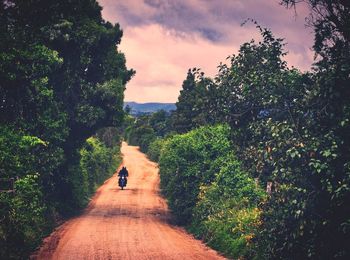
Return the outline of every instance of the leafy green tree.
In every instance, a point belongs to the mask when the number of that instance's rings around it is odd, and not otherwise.
[[[81,174],[77,178],[77,183],[75,183],[75,187],[83,190],[80,192],[76,192],[76,194],[80,194],[83,196],[79,199],[82,205],[86,205],[88,199],[90,195],[94,193],[98,186],[102,184],[105,180],[113,174],[115,170],[118,166],[117,164],[121,161],[120,157],[114,157],[115,154],[118,154],[119,145],[109,147],[96,137],[91,137],[87,139],[85,146],[80,150],[81,159],[80,164]]]
[[[226,97],[223,96],[223,91],[218,86],[214,80],[205,76],[203,72],[196,68],[193,69],[188,71],[187,77],[184,81],[182,87],[183,88],[180,92],[180,95],[176,104],[177,109],[172,116],[172,123],[177,133],[184,133],[201,126],[208,125],[214,125],[221,122],[225,122],[227,118],[227,109],[223,115],[224,108],[222,106]]]
[[[311,7],[310,24],[315,28],[315,40],[314,49],[318,58],[311,72],[301,73],[297,69],[289,68],[283,58],[285,54],[283,40],[277,38],[268,30],[257,26],[262,36],[262,42],[251,41],[242,45],[237,55],[231,56],[229,65],[220,64],[217,78],[203,83],[204,77],[187,76],[193,87],[185,93],[185,86],[178,103],[193,104],[179,108],[179,114],[186,110],[186,126],[179,131],[185,132],[200,125],[218,121],[229,122],[231,127],[231,139],[237,156],[244,171],[258,180],[264,188],[268,182],[273,185],[271,194],[260,208],[262,225],[255,240],[266,259],[319,259],[348,258],[347,241],[350,241],[350,233],[348,227],[350,212],[346,204],[350,197],[350,172],[349,168],[350,154],[349,90],[348,86],[350,71],[349,25],[350,21],[349,4],[345,1],[304,1]],[[161,175],[166,189],[173,190],[176,184],[171,177],[170,171],[179,174],[170,165],[178,165],[175,154],[169,158],[169,174]],[[301,1],[284,0],[283,5],[292,6]],[[184,207],[182,199],[169,202]],[[220,225],[214,222],[210,230],[219,230]],[[179,138],[177,145],[186,147]],[[182,154],[187,155],[186,151],[176,148]],[[197,152],[192,150],[195,158]],[[210,115],[215,119],[210,121]],[[182,207],[180,212],[186,212]]]
[[[301,73],[296,69],[289,69],[283,58],[285,54],[283,40],[274,37],[269,30],[258,27],[262,35],[262,42],[251,41],[242,45],[238,54],[231,56],[231,65],[220,65],[218,74],[213,84],[206,85],[217,97],[217,107],[223,116],[216,119],[230,122],[232,143],[244,170],[257,179],[264,188],[269,181],[273,186],[272,193],[260,208],[262,225],[256,241],[267,259],[346,258],[348,252],[345,241],[349,241],[349,232],[347,228],[349,212],[345,202],[349,199],[349,128],[348,89],[345,84],[349,79],[349,44],[343,27],[333,31],[334,20],[331,25],[321,19],[334,19],[332,14],[341,12],[339,19],[345,25],[348,18],[347,4],[332,4],[327,1],[313,1],[309,3],[316,10],[322,10],[313,16],[316,33],[315,52],[322,57],[315,65],[315,70],[311,73]],[[201,113],[191,115],[191,125],[195,127],[194,120],[211,109],[202,109]],[[209,101],[202,106],[195,102],[192,107],[208,107]],[[165,182],[170,184],[167,176],[163,176]],[[209,94],[203,87],[201,93]],[[326,239],[330,234],[334,240]]]
[[[120,145],[121,140],[122,130],[121,128],[113,127],[105,127],[107,128],[102,128],[98,130],[96,135],[99,140],[107,147],[112,149]]]
[[[47,230],[48,222],[45,218],[49,212],[44,202],[43,190],[41,185],[43,178],[38,174],[42,166],[36,164],[37,161],[36,156],[46,150],[47,143],[37,137],[25,135],[21,132],[15,131],[9,126],[0,126],[0,156],[1,174],[0,178],[8,179],[13,178],[15,192],[0,192],[0,213],[1,217],[0,226],[0,259],[17,259],[24,255],[30,253],[40,240]],[[47,158],[42,158],[44,165]]]
[[[243,44],[238,55],[231,58],[231,67],[221,66],[218,83],[228,98],[226,103],[230,104],[230,124],[232,128],[232,138],[237,154],[246,170],[254,177],[258,177],[264,187],[268,181],[272,182],[275,190],[262,207],[262,231],[257,239],[267,259],[323,258],[343,257],[346,253],[344,241],[347,241],[348,231],[341,228],[347,221],[347,211],[343,204],[349,195],[344,184],[349,181],[347,150],[346,144],[340,149],[344,136],[335,134],[346,125],[343,117],[346,109],[332,114],[332,108],[325,112],[324,88],[328,85],[319,83],[326,80],[329,84],[336,74],[330,75],[326,68],[321,72],[302,74],[294,69],[289,69],[281,58],[284,54],[282,41],[276,38],[267,30],[261,29],[263,40],[259,45],[252,42]],[[335,245],[324,237],[325,233],[333,235],[334,239],[339,242]],[[334,108],[343,102],[339,100]],[[327,247],[327,252],[322,250]],[[331,100],[330,95],[327,102]]]
[[[159,138],[163,138],[172,133],[172,115],[163,110],[161,110],[151,114],[147,114],[139,116],[135,118],[129,116],[124,126],[123,125],[125,138],[129,144],[134,145],[139,145],[142,152],[148,153],[149,147],[154,140],[156,143]],[[155,146],[151,149],[153,149],[159,144],[155,144]],[[157,152],[153,150],[152,153]]]
[[[349,138],[349,90],[348,86],[350,68],[349,27],[350,19],[349,4],[345,1],[304,1],[311,7],[310,24],[314,27],[315,33],[314,49],[319,58],[314,67],[314,73],[307,105],[302,108],[310,117],[304,122],[302,138],[307,142],[290,151],[290,157],[299,157],[298,166],[304,165],[303,169],[298,170],[310,186],[303,189],[295,189],[282,186],[283,193],[277,193],[267,205],[265,218],[266,228],[265,232],[266,238],[267,257],[284,258],[345,259],[350,255],[346,241],[350,241],[350,232],[346,227],[349,222],[350,210],[345,206],[350,197],[349,186],[350,177],[349,164],[350,159],[349,154],[350,147]],[[291,208],[290,213],[279,217],[275,212],[275,208],[281,208],[282,203],[284,209]],[[293,226],[289,224],[287,230],[285,224],[290,223],[291,216],[298,220],[298,224]],[[269,235],[272,225],[277,236],[273,237]],[[287,5],[293,5],[297,1],[281,1]],[[274,222],[283,224],[274,226]],[[303,182],[303,177],[298,180]],[[287,205],[282,201],[288,201]]]
[[[2,85],[4,95],[3,114],[15,118],[23,113],[29,113],[28,117],[33,117],[33,109],[28,108],[26,104],[21,104],[21,111],[12,109],[12,103],[20,104],[17,100],[19,93],[26,93],[34,88],[38,90],[42,89],[50,82],[51,90],[47,91],[43,90],[45,96],[52,95],[59,106],[60,114],[65,113],[69,133],[66,152],[70,150],[75,143],[77,147],[103,126],[113,126],[121,120],[123,114],[122,107],[124,86],[135,71],[125,69],[125,56],[116,50],[116,45],[120,43],[122,33],[118,24],[114,26],[102,20],[100,13],[101,9],[95,1],[86,0],[72,2],[68,1],[25,1],[15,0],[2,2],[2,19],[7,22],[7,26],[2,27],[7,38],[3,43],[2,57],[5,61],[3,70],[5,78]],[[18,73],[13,73],[13,64],[18,67],[19,72],[36,77],[25,85]],[[60,68],[52,73],[49,68],[53,66],[60,62]],[[25,103],[33,99],[24,95],[22,99]],[[38,66],[28,66],[34,62]],[[40,73],[28,70],[33,68]],[[18,92],[10,93],[14,89]],[[46,55],[41,58],[37,55]],[[26,90],[21,91],[20,86]],[[32,104],[37,104],[36,99]],[[28,60],[21,62],[24,58]]]
[[[192,118],[194,118],[193,106],[195,102],[195,98],[196,78],[195,70],[188,70],[187,76],[182,85],[182,90],[180,91],[180,95],[176,104],[176,111],[174,115],[174,119],[173,123],[175,128],[178,133],[184,133],[190,130],[194,127],[192,122]]]
[[[274,186],[274,190],[262,208],[262,231],[257,240],[264,252],[266,259],[343,258],[348,255],[345,241],[349,241],[349,231],[345,227],[349,220],[349,211],[344,204],[349,198],[349,153],[348,90],[345,86],[349,78],[349,44],[340,28],[333,38],[331,31],[322,27],[328,25],[317,19],[327,19],[327,11],[330,14],[347,10],[346,6],[327,4],[323,0],[310,3],[317,10],[322,9],[322,15],[315,20],[316,36],[315,51],[322,57],[315,65],[315,72],[302,74],[295,69],[289,69],[282,59],[284,55],[282,40],[275,38],[270,31],[260,28],[264,40],[258,44],[253,41],[243,44],[237,56],[232,56],[230,66],[221,65],[216,81],[219,90],[227,97],[223,102],[222,107],[229,108],[228,116],[232,130],[232,138],[235,149],[244,167],[253,177],[257,177],[264,187],[269,180]],[[340,19],[345,22],[349,17],[345,11]],[[331,241],[325,237],[330,235],[334,238]],[[341,8],[336,11],[330,8]]]
[[[170,117],[165,110],[161,110],[154,113],[150,116],[149,122],[150,126],[154,129],[156,135],[160,137],[164,137],[165,135],[171,131],[170,126]]]
[[[86,145],[85,141],[101,128],[121,126],[124,113],[122,109],[125,85],[135,72],[126,68],[124,55],[117,48],[122,36],[122,32],[118,24],[114,25],[104,21],[101,16],[101,8],[95,0],[64,1],[22,0],[0,0],[0,11],[0,123],[1,155],[1,169],[6,175],[1,177],[18,177],[20,182],[29,175],[38,174],[37,183],[33,186],[41,192],[46,216],[43,224],[47,225],[60,214],[66,214],[77,210],[76,206],[83,206],[89,194],[86,189],[77,188],[80,180],[85,180],[85,174],[80,163],[82,156],[79,152]],[[100,170],[108,170],[101,164],[108,164],[117,159],[110,148],[103,148],[101,159]],[[110,146],[120,142],[110,136],[115,133],[101,130],[98,135]],[[17,234],[8,241],[7,258],[14,254]],[[23,251],[19,252],[16,257],[23,257],[35,243],[25,240],[23,244]],[[43,233],[39,229],[30,236],[42,237]],[[36,217],[23,210],[24,218]],[[102,174],[96,178],[104,178],[108,176]],[[23,224],[24,231],[29,223],[27,222]],[[88,152],[94,153],[94,148]]]

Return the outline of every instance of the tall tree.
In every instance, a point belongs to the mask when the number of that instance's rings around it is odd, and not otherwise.
[[[182,85],[182,89],[179,96],[178,100],[176,103],[176,111],[174,115],[174,121],[173,119],[174,126],[177,132],[182,133],[186,132],[190,130],[194,127],[192,123],[192,119],[194,118],[194,112],[193,108],[196,101],[195,92],[196,85],[195,74],[195,70],[188,70],[187,76]]]
[[[217,102],[215,98],[217,95],[214,82],[209,78],[204,76],[204,73],[200,71],[200,69],[194,68],[188,71],[186,79],[184,80],[176,106],[177,108],[173,116],[173,123],[175,130],[179,133],[184,133],[189,131],[194,128],[208,124],[212,124],[218,121],[214,114],[216,115]]]
[[[350,200],[350,121],[350,89],[348,83],[350,79],[350,44],[349,40],[350,6],[348,1],[311,0],[306,2],[310,8],[309,25],[314,27],[315,35],[314,50],[318,58],[314,66],[313,80],[305,99],[304,112],[303,117],[310,117],[301,124],[303,145],[293,149],[293,157],[300,157],[297,165],[305,165],[302,169],[293,168],[293,173],[300,172],[309,186],[293,192],[289,189],[289,194],[278,191],[266,205],[264,222],[265,227],[267,258],[280,258],[345,259],[349,258],[350,253],[347,245],[350,240],[350,231],[348,227],[350,212],[346,202]],[[276,219],[276,211],[283,209],[294,208],[294,214],[286,214]],[[286,1],[281,2],[290,7],[300,1]],[[275,234],[271,235],[272,227]],[[284,203],[289,200],[293,203]]]
[[[122,32],[118,24],[114,25],[104,21],[101,17],[101,8],[96,1],[89,0],[71,1],[10,0],[2,2],[1,18],[7,26],[2,27],[7,38],[2,43],[5,65],[17,60],[11,68],[5,67],[5,71],[10,71],[17,67],[19,69],[30,62],[20,62],[25,56],[22,52],[32,54],[32,48],[38,52],[39,47],[57,56],[62,65],[46,79],[53,88],[55,101],[61,104],[60,108],[67,116],[67,121],[69,129],[69,144],[79,144],[101,127],[116,125],[123,115],[122,106],[124,85],[130,78],[135,71],[125,69],[125,56],[116,47],[120,42]],[[3,105],[3,109],[9,108],[2,115],[6,113],[7,117],[18,118],[18,114],[26,113],[33,114],[23,105],[22,111],[11,110],[11,97],[8,93]],[[20,81],[14,82],[9,74],[10,82],[4,82],[1,86],[3,94],[23,86]],[[14,101],[19,97],[19,93],[12,97]],[[31,98],[21,98],[27,103]],[[11,84],[18,87],[11,88]],[[27,92],[31,88],[25,87]],[[39,61],[42,67],[43,61]],[[36,73],[26,72],[32,75]]]
[[[80,168],[80,150],[87,138],[95,134],[101,128],[121,125],[123,118],[123,101],[125,85],[135,72],[126,68],[124,54],[117,49],[123,33],[118,24],[113,25],[101,18],[101,8],[95,0],[64,0],[60,1],[48,0],[0,0],[0,133],[1,145],[9,143],[0,158],[1,177],[19,177],[18,184],[26,186],[31,185],[34,189],[29,189],[41,202],[45,202],[48,217],[51,212],[67,213],[69,209],[82,205],[79,198],[87,196],[81,192],[79,180],[84,178]],[[9,248],[17,238],[19,244],[24,250],[30,234],[40,239],[41,234],[25,228],[38,224],[34,220],[39,218],[33,214],[42,214],[44,206],[35,211],[35,204],[31,213],[19,208],[13,208],[17,202],[25,203],[30,193],[25,193],[22,198],[16,195],[13,200],[5,196],[1,196],[0,201],[6,221],[0,223],[0,240],[1,248],[5,245],[6,249],[0,258],[10,258],[12,253],[18,256],[24,253]],[[26,214],[25,218],[21,218],[21,213]],[[34,215],[31,222],[30,214]],[[4,229],[3,223],[8,223]]]

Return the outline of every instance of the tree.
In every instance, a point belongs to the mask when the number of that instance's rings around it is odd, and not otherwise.
[[[318,58],[311,72],[303,73],[294,68],[290,69],[283,59],[285,55],[283,40],[277,38],[268,30],[257,26],[263,38],[259,43],[253,41],[242,44],[238,54],[230,56],[230,65],[220,64],[219,72],[214,81],[201,85],[203,81],[192,76],[193,87],[187,97],[184,90],[178,103],[192,104],[192,106],[178,106],[180,115],[185,119],[186,126],[180,131],[187,131],[199,124],[207,124],[211,115],[216,117],[213,121],[229,121],[231,128],[231,137],[235,152],[242,164],[242,169],[257,180],[265,188],[268,181],[273,185],[273,189],[259,209],[261,220],[260,232],[255,240],[266,259],[320,259],[349,259],[349,251],[347,244],[350,239],[349,219],[350,210],[346,203],[350,198],[350,89],[348,85],[350,74],[350,51],[349,42],[350,6],[347,1],[310,0],[306,1],[310,7],[309,24],[315,28],[314,50]],[[172,189],[169,175],[179,175],[174,169],[163,176],[163,186]],[[286,0],[282,4],[293,6],[300,1]],[[179,141],[174,145],[187,147]],[[182,205],[176,196],[174,203]],[[213,108],[217,108],[218,113],[213,113]],[[187,213],[182,208],[179,214]],[[176,159],[175,154],[168,159]],[[208,95],[216,96],[212,100]],[[194,89],[201,89],[198,93]],[[203,92],[202,96],[196,95]]]
[[[95,0],[62,1],[44,0],[0,0],[0,7],[0,135],[1,145],[11,143],[2,155],[0,168],[10,177],[19,177],[19,182],[35,173],[38,177],[33,185],[47,207],[38,207],[38,211],[44,208],[47,219],[46,226],[57,217],[57,210],[61,214],[66,214],[77,210],[76,206],[83,207],[88,194],[80,186],[79,180],[84,180],[81,148],[86,146],[86,140],[102,128],[120,126],[124,117],[123,102],[125,85],[135,72],[126,68],[124,55],[117,48],[122,36],[122,31],[118,24],[112,25],[101,18],[101,8]],[[27,242],[23,244],[23,251],[19,252],[7,250],[16,243],[16,236],[5,242],[7,252],[3,258],[16,257],[24,258],[33,245]],[[94,145],[99,149],[97,154],[104,154],[100,164],[110,163],[114,155],[103,145]],[[99,131],[100,137],[111,145],[115,142],[107,132]],[[0,240],[7,236],[2,233],[4,223],[0,222]],[[34,236],[40,239],[44,230],[36,230]],[[87,149],[84,155],[87,159],[94,149]],[[36,140],[41,140],[43,145],[30,146]],[[15,137],[23,142],[14,142],[11,133],[16,133]],[[20,213],[16,213],[13,223],[20,220]],[[26,211],[25,219],[31,219],[30,212]],[[23,229],[23,239],[29,234]],[[5,215],[12,213],[11,205]],[[20,152],[20,159],[13,155]],[[26,226],[29,222],[20,224],[16,224]],[[11,162],[8,158],[16,160]]]
[[[196,85],[195,76],[195,70],[188,70],[187,76],[182,85],[182,90],[180,91],[180,95],[176,104],[176,111],[174,115],[174,120],[173,124],[177,132],[182,133],[186,132],[190,130],[194,127],[192,123],[192,120],[194,116],[193,106],[196,101],[195,92]]]
[[[304,168],[304,173],[312,184],[313,188],[308,195],[307,211],[302,211],[304,224],[309,229],[296,236],[295,240],[300,244],[302,236],[309,244],[305,249],[304,256],[316,258],[349,258],[349,252],[346,241],[350,241],[350,230],[346,227],[349,222],[350,211],[346,205],[346,201],[350,199],[349,185],[350,181],[350,171],[349,167],[350,157],[350,134],[349,115],[350,90],[348,86],[350,71],[350,45],[349,41],[350,7],[348,1],[336,1],[321,0],[317,1],[305,1],[310,7],[309,25],[314,27],[315,34],[314,51],[318,56],[318,60],[315,64],[311,95],[307,105],[307,113],[312,116],[307,122],[308,140],[312,139],[312,148],[309,152],[310,159],[309,164],[311,168],[308,173]],[[276,248],[281,255],[294,248],[287,248],[279,244]],[[285,0],[281,2],[289,7],[294,6],[298,2]],[[275,242],[281,238],[277,237]]]
[[[125,56],[116,50],[116,45],[120,43],[122,32],[118,24],[113,25],[101,19],[101,7],[94,1],[87,0],[75,1],[44,1],[34,0],[30,1],[12,0],[2,2],[2,20],[6,21],[7,26],[3,26],[3,34],[8,36],[2,45],[3,59],[9,63],[25,56],[26,50],[31,55],[35,50],[54,55],[59,55],[60,69],[51,74],[46,80],[51,84],[54,92],[55,101],[61,104],[60,109],[66,113],[69,130],[69,146],[76,144],[77,146],[98,129],[104,126],[114,126],[121,120],[123,114],[122,105],[124,85],[134,73],[133,69],[128,71],[125,66]],[[17,75],[17,82],[10,78],[10,85],[6,80],[2,86],[7,94],[11,85],[22,85]],[[26,62],[14,62],[20,71],[26,72],[23,67]],[[12,107],[8,103],[11,99],[9,92],[6,97],[5,107]],[[7,116],[15,117],[22,112],[15,110]],[[46,73],[48,69],[37,68]],[[11,71],[10,67],[5,67],[4,70]],[[23,109],[30,114],[31,110]],[[52,63],[54,58],[48,57]],[[21,100],[31,100],[29,97]],[[40,65],[44,62],[38,60]],[[30,75],[36,75],[32,71]],[[16,50],[14,54],[8,56]]]

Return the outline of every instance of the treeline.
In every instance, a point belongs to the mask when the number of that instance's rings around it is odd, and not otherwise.
[[[157,161],[159,156],[159,151],[158,147],[164,138],[171,136],[174,132],[172,128],[173,126],[173,113],[162,110],[151,114],[147,114],[136,117],[128,116],[125,121],[124,126],[124,139],[131,145],[136,145],[140,146],[140,150],[148,154],[152,160]]]
[[[216,78],[209,78],[198,69],[189,70],[177,103],[177,110],[170,116],[170,129],[177,131],[143,147],[144,152],[156,148],[160,155],[159,160],[162,191],[179,223],[186,225],[193,233],[230,257],[244,259],[346,259],[350,257],[348,245],[350,238],[350,209],[347,204],[350,199],[350,91],[349,85],[350,69],[350,6],[344,1],[306,1],[310,7],[309,23],[315,30],[315,40],[313,48],[317,59],[311,71],[302,72],[295,68],[289,68],[283,58],[286,54],[283,40],[275,37],[269,30],[257,26],[262,38],[260,42],[252,41],[242,44],[238,53],[230,57],[227,64],[220,64]],[[284,0],[282,4],[292,8],[297,1]]]
[[[91,195],[104,180],[113,173],[119,161],[120,131],[116,127],[120,126],[123,119],[123,101],[125,85],[135,72],[126,68],[124,55],[116,49],[122,37],[122,32],[118,24],[114,25],[104,21],[101,16],[101,8],[95,0],[63,1],[25,0],[0,0],[0,176],[1,182],[0,203],[0,259],[26,259],[40,242],[43,236],[47,235],[62,219],[75,213],[86,205]]]

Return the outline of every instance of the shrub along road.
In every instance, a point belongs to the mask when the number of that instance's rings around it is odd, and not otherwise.
[[[41,249],[35,258],[40,259],[182,259],[223,259],[222,257],[188,234],[183,229],[171,224],[170,217],[166,203],[159,195],[159,178],[157,164],[150,161],[135,147],[122,143],[123,163],[129,171],[130,176],[125,190],[120,190],[117,184],[117,176],[115,175],[107,181],[98,190],[85,212],[80,216],[65,223],[46,239]]]

